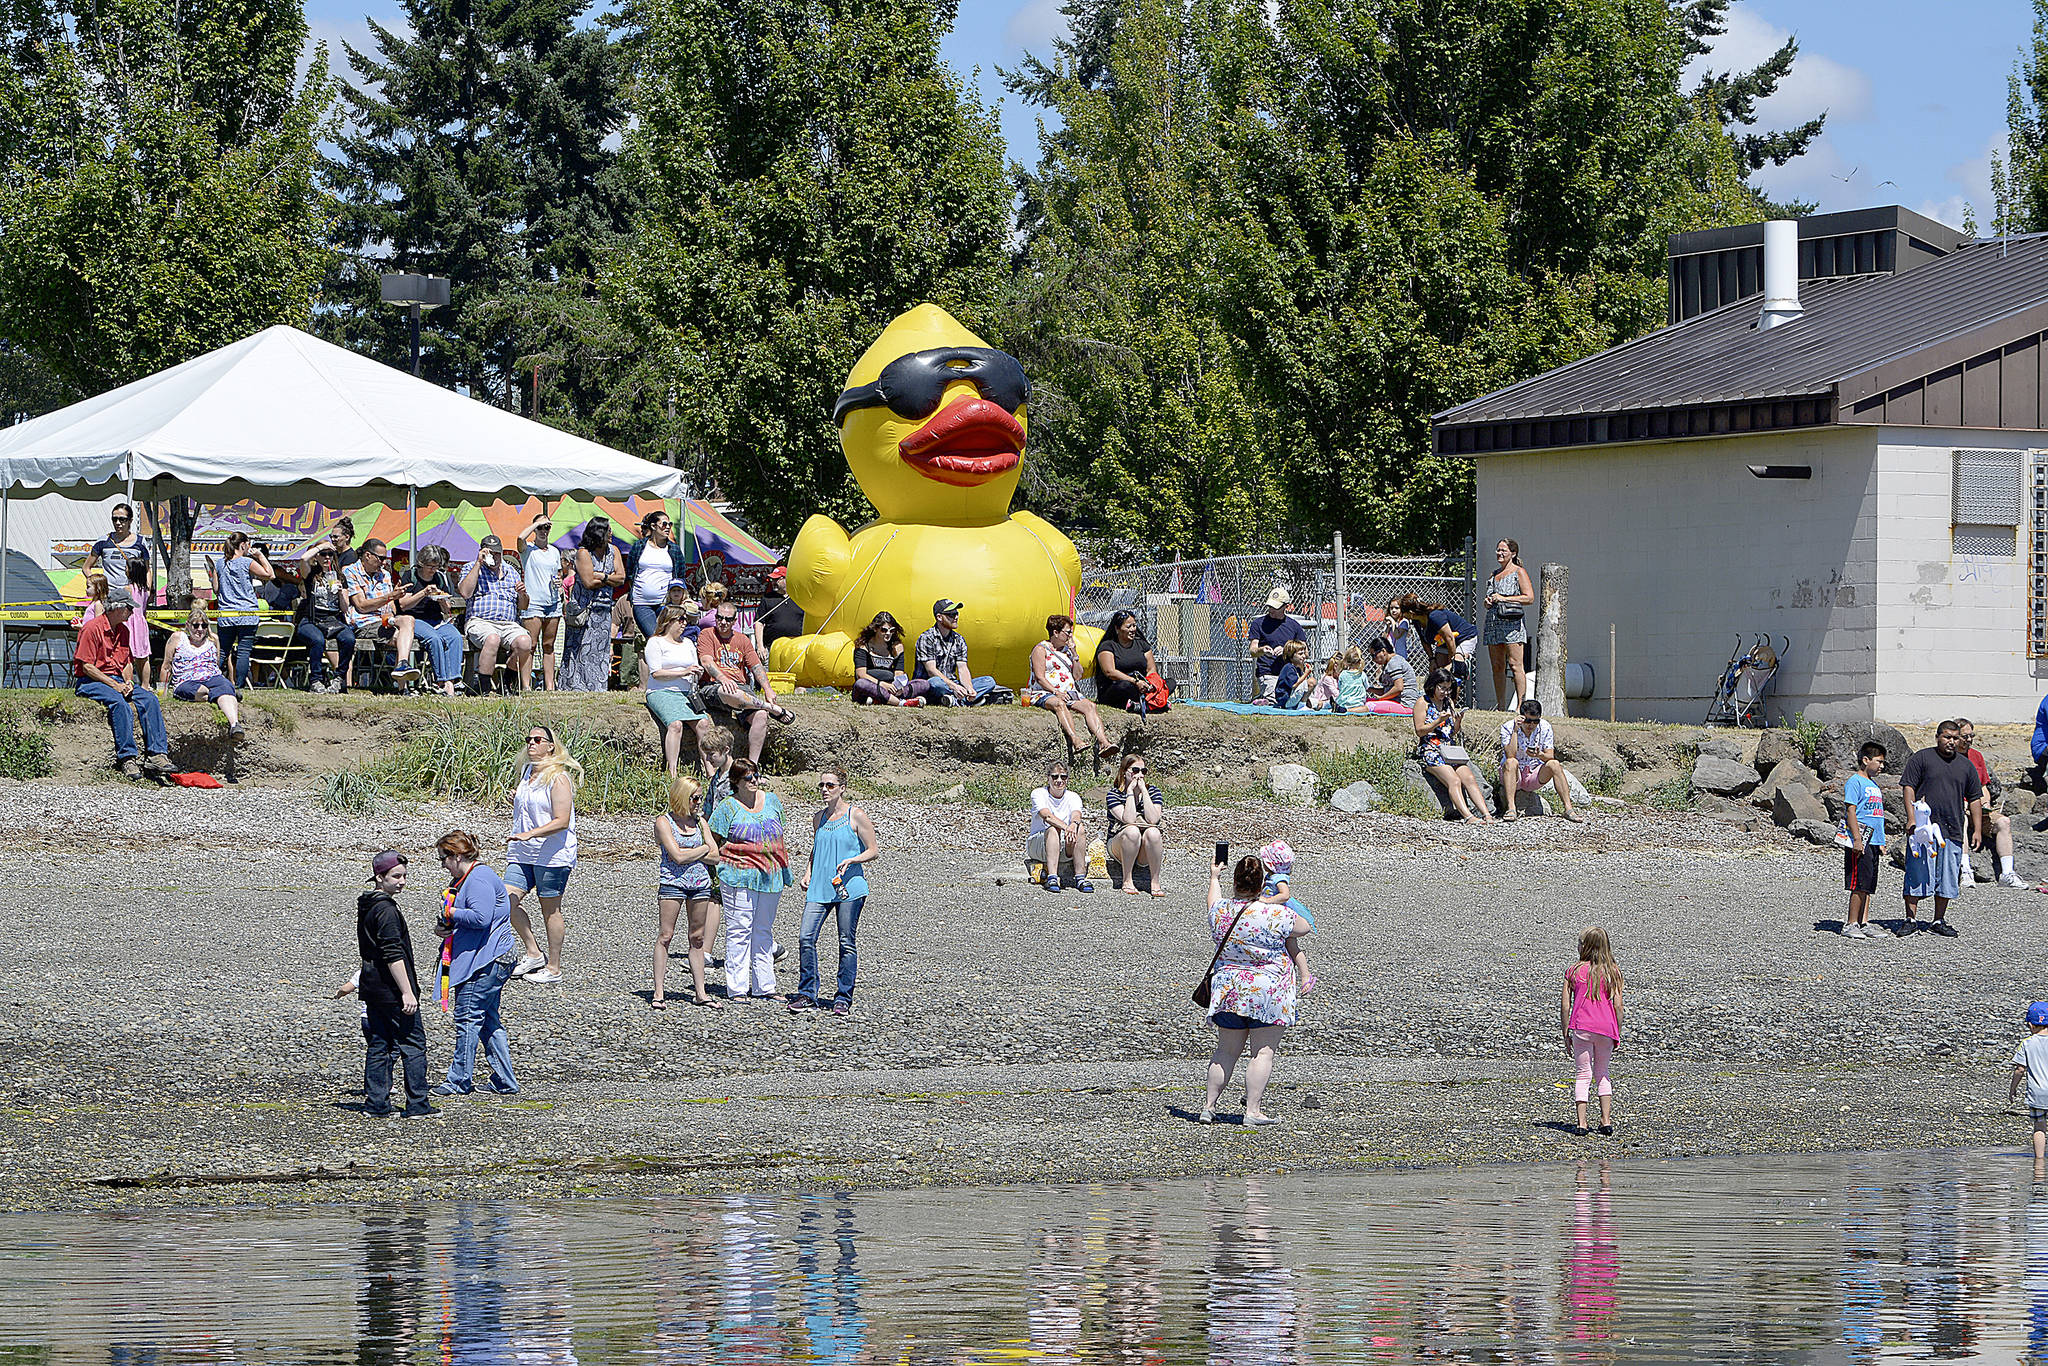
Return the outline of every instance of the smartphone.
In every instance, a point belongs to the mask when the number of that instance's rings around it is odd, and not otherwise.
[[[1215,846],[1215,860],[1217,864],[1227,865],[1229,860],[1229,846],[1227,842],[1218,842]]]

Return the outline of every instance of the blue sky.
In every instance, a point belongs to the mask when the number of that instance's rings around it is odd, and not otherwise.
[[[1758,183],[1779,196],[1817,201],[1824,212],[1895,202],[1958,226],[1964,203],[1974,204],[1980,223],[1990,219],[1990,153],[2002,145],[2007,76],[2032,27],[2028,0],[1951,0],[1937,5],[1880,0],[1738,0],[1714,59],[1716,65],[1748,67],[1773,50],[1789,32],[1800,37],[1801,54],[1791,79],[1764,108],[1764,125],[1790,125],[1826,109],[1828,130],[1805,158],[1758,175]],[[1013,158],[1034,160],[1036,153],[1035,113],[1004,97],[995,68],[1012,64],[1025,49],[1044,52],[1060,27],[1059,0],[962,0],[959,24],[943,45],[946,57],[999,110]],[[396,22],[398,7],[387,0],[308,0],[315,36],[363,41],[365,13]]]

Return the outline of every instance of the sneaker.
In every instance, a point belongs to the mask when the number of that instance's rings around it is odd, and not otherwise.
[[[469,1094],[472,1088],[458,1086],[451,1082],[444,1081],[432,1088],[432,1095],[444,1097]]]
[[[1935,921],[1931,928],[1935,933],[1948,937],[1958,937],[1958,931],[1946,920]]]
[[[543,969],[528,974],[524,980],[530,983],[546,985],[561,984],[563,977],[559,970]]]
[[[1866,937],[1863,926],[1853,923],[1844,923],[1839,932],[1843,937],[1856,938],[1862,938]]]
[[[1611,1137],[1614,1132],[1614,1126],[1610,1123],[1604,1123],[1599,1126],[1599,1132],[1602,1136]]]
[[[926,699],[920,697],[907,699],[903,705],[907,708],[920,708],[927,705]]]
[[[817,1011],[822,1008],[816,1000],[800,995],[790,997],[787,1008],[792,1013],[800,1013]]]
[[[243,724],[238,721],[231,726],[229,733],[232,737],[238,738],[243,736],[245,732]]]
[[[781,962],[787,953],[786,947],[777,943],[771,942],[771,962]]]
[[[850,1013],[850,1002],[845,1000],[836,1000],[832,1005],[830,1013],[836,1017],[847,1017]]]
[[[160,753],[153,753],[145,756],[142,760],[142,766],[145,771],[152,774],[159,774],[167,772],[173,768],[168,755]]]
[[[1043,886],[1047,892],[1057,894],[1062,890],[1058,877],[1049,873],[1044,879]]]
[[[1092,882],[1084,877],[1077,877],[1073,884],[1076,890],[1083,893],[1093,893],[1095,888]]]
[[[535,955],[521,957],[514,967],[511,975],[515,978],[522,978],[532,973],[546,964],[545,956]]]
[[[423,677],[422,671],[416,667],[406,666],[394,670],[391,676],[394,682],[409,684],[414,683]]]
[[[142,779],[144,775],[141,765],[136,759],[131,757],[120,761],[117,765],[117,771],[127,778],[138,780]]]
[[[1965,862],[1962,868],[1960,878],[1960,886],[1969,887],[1977,885],[1977,880],[1974,876],[1974,871],[1970,864]]]
[[[2015,872],[2007,872],[2000,875],[1998,879],[1998,885],[2015,889],[2025,889],[2030,885]]]
[[[370,1107],[366,1106],[362,1112],[367,1117],[377,1119],[387,1119],[395,1116],[400,1112],[388,1105],[378,1107]]]
[[[438,1117],[442,1114],[441,1110],[429,1104],[421,1104],[416,1106],[408,1105],[402,1112],[402,1117],[409,1118]]]
[[[1862,927],[1866,938],[1878,939],[1894,937],[1891,931],[1877,922],[1865,922]]]
[[[1204,1109],[1198,1114],[1196,1122],[1203,1125],[1214,1125],[1214,1112],[1208,1109]]]

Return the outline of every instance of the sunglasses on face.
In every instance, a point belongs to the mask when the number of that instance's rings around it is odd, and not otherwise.
[[[112,522],[120,524],[124,524],[132,522],[132,517],[125,515],[117,515],[111,518]]]
[[[1049,776],[1048,782],[1053,783],[1063,783],[1067,781],[1067,775],[1063,774],[1054,774]]]
[[[822,781],[818,784],[820,791],[829,791],[836,790],[840,785],[835,781],[826,780],[828,781]]]
[[[526,743],[530,745],[551,743],[546,735],[529,735],[526,739]]]
[[[724,626],[730,626],[736,624],[736,616],[719,615],[715,619],[717,625]]]
[[[885,405],[900,418],[920,420],[937,411],[948,385],[964,380],[973,384],[984,398],[1013,413],[1028,401],[1032,387],[1017,359],[994,348],[958,347],[915,352],[890,362],[874,382],[843,391],[834,406],[834,423],[841,426],[855,409]]]
[[[1132,774],[1143,775],[1147,770],[1144,766],[1140,765],[1131,767],[1128,771]]]

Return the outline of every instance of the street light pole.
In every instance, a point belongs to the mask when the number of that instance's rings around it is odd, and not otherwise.
[[[450,303],[450,282],[445,278],[405,273],[387,273],[380,276],[381,299],[383,303],[405,307],[407,313],[410,347],[411,374],[418,376],[421,370],[421,320],[424,312]]]

